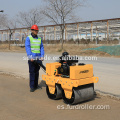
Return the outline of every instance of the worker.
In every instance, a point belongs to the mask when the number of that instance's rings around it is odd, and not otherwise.
[[[34,62],[36,61],[34,60],[38,60],[38,59],[42,61],[44,60],[44,48],[41,37],[37,37],[39,36],[37,35],[39,31],[39,29],[37,25],[33,25],[31,28],[31,35],[30,35],[26,38],[25,45],[26,52],[28,57],[29,72],[30,76],[29,74],[30,79],[29,77],[30,80],[29,82],[30,88],[30,92],[34,92],[39,86],[38,85],[39,74],[40,66]]]

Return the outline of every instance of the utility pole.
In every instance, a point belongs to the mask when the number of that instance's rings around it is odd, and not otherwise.
[[[4,10],[0,10],[0,12],[2,12],[3,14]],[[3,37],[2,35],[2,37],[1,40]]]

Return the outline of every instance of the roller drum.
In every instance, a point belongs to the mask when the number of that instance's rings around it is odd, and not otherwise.
[[[82,86],[81,88],[81,86],[77,88],[73,88],[73,91],[71,99],[67,99],[65,96],[64,91],[62,95],[62,96],[65,103],[69,104],[73,104],[71,105],[75,104],[86,101],[92,99],[93,99],[94,95],[94,88],[93,84],[89,84],[91,85]]]
[[[62,90],[60,86],[61,85],[56,85],[55,88],[56,86],[55,91],[55,93],[53,94],[50,93],[49,90],[48,86],[46,86],[46,92],[49,98],[54,100],[62,98]]]

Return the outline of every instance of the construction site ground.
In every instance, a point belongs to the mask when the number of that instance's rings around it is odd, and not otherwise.
[[[37,89],[34,93],[30,93],[29,84],[29,79],[28,64],[26,59],[25,61],[26,55],[25,50],[24,48],[20,48],[16,47],[19,49],[13,48],[10,50],[2,48],[0,50],[0,120],[14,120],[12,119],[19,120],[57,120],[55,119],[62,120],[77,120],[82,119],[84,120],[88,119],[99,120],[103,119],[111,120],[116,119],[114,120],[119,120],[120,116],[120,86],[119,88],[120,82],[119,80],[120,76],[119,72],[120,66],[120,58],[108,55],[103,56],[91,54],[90,56],[95,56],[98,58],[95,60],[80,60],[79,62],[87,64],[93,64],[94,72],[94,76],[100,77],[99,78],[99,82],[95,84],[95,88],[96,94],[94,99],[89,101],[84,102],[77,105],[70,106],[65,104],[62,100],[50,100],[47,96],[45,88],[45,84],[41,77],[42,74],[46,74],[41,70],[40,69],[39,85],[42,86],[42,89]],[[50,56],[52,58],[55,56],[59,57],[60,56],[62,52],[57,47],[55,51],[53,51],[54,46],[50,51],[48,48],[45,48],[46,54],[46,56]],[[104,109],[94,109],[98,106],[107,106],[105,105],[109,106],[108,108]],[[46,65],[46,63],[56,62],[53,60],[44,60],[43,64]],[[81,57],[84,58],[89,55],[82,54],[84,55],[77,54]],[[71,54],[76,55],[72,51]],[[90,108],[94,106],[96,107],[94,108]]]
[[[29,90],[29,82],[27,79],[17,78],[13,76],[6,75],[1,74],[0,77],[0,120],[81,120],[79,119],[85,120],[89,119],[96,120],[111,120],[116,119],[114,120],[119,120],[120,116],[120,101],[116,99],[105,96],[97,95],[94,100],[88,101],[77,105],[71,106],[66,105],[62,100],[50,100],[47,96],[44,82],[39,84],[42,86],[42,89],[37,89],[34,93],[30,93]],[[92,109],[90,106],[100,106],[106,106],[106,105],[110,106],[104,110],[103,107],[99,107],[99,109]],[[89,106],[89,107],[85,107],[85,106]]]

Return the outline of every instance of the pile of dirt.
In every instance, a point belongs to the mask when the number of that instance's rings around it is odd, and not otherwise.
[[[23,46],[23,48],[19,46],[10,46],[10,50],[9,49],[9,44],[0,44],[0,52],[11,52],[11,51],[14,52],[25,52],[25,48]]]
[[[52,46],[44,46],[46,53],[53,53],[60,54],[65,51],[69,52],[70,55],[74,55],[87,56],[100,56],[107,57],[111,57],[111,55],[105,52],[94,50],[89,50],[85,51],[84,49],[92,48],[96,48],[96,46],[94,45],[64,45],[64,49],[63,50],[59,49],[62,47],[59,45],[54,45]]]
[[[52,53],[56,52],[61,53],[65,51],[69,52],[71,54],[75,54],[77,53],[80,54],[78,53],[84,49],[91,48],[95,48],[95,46],[91,45],[74,45],[68,44],[64,44],[63,49],[62,51],[61,46],[60,44],[53,45],[55,44],[52,45],[44,45],[45,51],[47,51],[47,53]]]
[[[110,57],[117,57],[113,55],[111,55],[108,53],[104,51],[100,51],[96,50],[97,46],[95,45],[76,45],[78,44],[74,45],[68,44],[64,44],[63,50],[61,49],[61,45],[59,44],[54,44],[50,45],[44,44],[44,49],[46,54],[52,54],[50,53],[60,55],[61,53],[65,51],[69,52],[70,55],[74,55],[87,56],[95,56]],[[12,52],[10,51],[15,52],[25,52],[25,47],[11,46],[9,51],[8,47],[9,49],[9,45],[7,44],[0,44],[0,52]],[[120,56],[116,56],[119,57],[120,57]]]
[[[9,47],[9,45],[7,44],[0,44],[0,50],[5,50],[6,48],[6,51]]]

